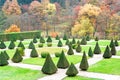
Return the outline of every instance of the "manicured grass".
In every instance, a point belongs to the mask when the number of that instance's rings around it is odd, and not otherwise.
[[[66,77],[62,80],[101,80],[103,79],[91,78],[79,76],[74,76],[76,77]]]
[[[31,58],[23,60],[22,63],[29,64],[31,64],[43,66],[44,62],[45,62],[45,58],[41,58],[37,57],[39,58]],[[82,57],[77,55],[68,55],[66,56],[70,64],[72,62],[75,64],[80,62]],[[57,63],[59,58],[54,57],[54,58],[51,59],[53,60],[56,65]]]
[[[93,65],[89,67],[88,71],[92,72],[96,72],[109,74],[120,75],[120,62],[119,64],[120,60],[120,59],[116,59],[113,58],[109,59],[104,59]]]
[[[37,80],[37,79],[45,76],[45,74],[41,74],[43,73],[41,71],[33,70],[22,68],[7,66],[3,66],[5,67],[0,67],[0,74],[1,72],[0,76],[0,80]]]

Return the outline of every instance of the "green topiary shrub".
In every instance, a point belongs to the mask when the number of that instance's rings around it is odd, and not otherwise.
[[[38,46],[38,47],[42,48],[40,47],[43,47],[43,43],[39,43]]]
[[[84,71],[86,71],[88,68],[89,67],[86,54],[84,50],[81,62],[79,68]]]
[[[3,52],[6,59],[9,60],[10,57],[8,55],[6,51]]]
[[[99,41],[99,39],[96,35],[95,40],[95,41]]]
[[[68,38],[66,34],[64,34],[63,39],[63,40],[67,40]]]
[[[35,36],[33,39],[33,43],[37,43],[37,38]]]
[[[52,39],[49,35],[46,42],[52,42]]]
[[[66,73],[66,75],[71,76],[76,76],[78,74],[78,70],[77,69],[72,62],[68,69]]]
[[[117,40],[115,40],[114,44],[116,45],[114,46],[119,46],[119,44]]]
[[[112,39],[109,46],[111,47],[109,48],[113,47],[114,43],[113,39]]]
[[[11,41],[8,47],[10,49],[14,49],[15,47],[14,41]]]
[[[84,36],[81,41],[81,45],[86,45],[87,43],[86,38]]]
[[[74,53],[72,49],[72,46],[69,46],[69,49],[67,53],[69,55],[73,55]]]
[[[60,57],[61,53],[59,52],[55,52],[55,57]]]
[[[40,34],[36,34],[36,38],[38,39],[42,36]]]
[[[21,40],[20,43],[19,42],[18,47],[23,47],[21,48],[25,49],[25,47],[23,43],[22,42]]]
[[[40,38],[40,43],[45,43],[45,41],[43,37]]]
[[[44,64],[41,71],[46,74],[50,74],[49,75],[56,73],[57,69],[57,68],[53,62],[49,54],[47,56]]]
[[[65,45],[69,45],[69,41],[70,43],[69,39],[67,39]]]
[[[116,55],[116,49],[114,44],[111,48],[111,53],[112,55]]]
[[[1,52],[0,55],[0,66],[4,66],[9,64],[3,52]]]
[[[87,42],[88,41],[90,41],[90,36],[88,34],[86,37]]]
[[[72,48],[75,49],[76,49],[78,45],[76,44],[72,44]]]
[[[46,58],[49,53],[50,52],[41,52],[41,56],[42,58]]]
[[[1,40],[0,45],[0,49],[5,49],[6,47],[7,46],[3,43],[5,42]]]
[[[60,68],[64,69],[68,67],[69,65],[69,63],[64,53],[64,51],[62,51],[57,64],[57,67]]]
[[[58,35],[57,35],[55,39],[58,40],[60,39]]]
[[[22,61],[23,60],[22,55],[21,55],[19,50],[17,48],[16,51],[14,55],[11,60],[15,63],[18,63]]]
[[[88,56],[91,57],[93,57],[93,53],[91,47],[90,47],[88,52]]]
[[[20,41],[23,41],[24,39],[21,35],[19,38]]]
[[[32,41],[31,41],[28,47],[30,49],[36,48],[35,47]]]
[[[81,44],[79,40],[78,39],[77,43],[79,46]]]
[[[57,45],[58,47],[62,47],[63,45],[61,40],[60,39]]]
[[[79,44],[76,49],[76,52],[81,52],[82,50],[81,46],[79,45],[81,44]]]
[[[98,42],[96,42],[96,45],[94,49],[94,54],[100,54],[101,52],[101,50],[99,46]]]
[[[39,56],[35,48],[33,48],[31,52],[30,57],[35,58],[33,57],[38,57]]]
[[[52,46],[52,43],[48,42],[50,43],[47,43],[47,46],[50,47]]]
[[[76,44],[76,41],[74,37],[72,40],[72,44]]]
[[[104,58],[111,58],[112,56],[112,55],[108,46],[107,46],[103,55]]]

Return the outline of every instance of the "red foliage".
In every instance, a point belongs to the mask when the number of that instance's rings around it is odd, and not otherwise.
[[[51,32],[50,35],[51,37],[55,38],[58,34],[58,32]]]

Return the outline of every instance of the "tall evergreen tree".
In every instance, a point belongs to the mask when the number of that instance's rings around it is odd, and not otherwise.
[[[5,43],[3,43],[5,42],[1,40],[0,45],[0,49],[5,49],[6,47]]]
[[[98,42],[96,42],[96,45],[94,49],[94,54],[100,54],[101,52],[101,50],[99,46]]]
[[[60,39],[57,45],[58,47],[62,47],[63,45],[61,40]]]
[[[112,56],[111,52],[110,51],[109,46],[107,46],[103,55],[104,58],[111,58]]]
[[[90,36],[88,34],[86,37],[87,42],[88,41],[90,41]]]
[[[114,43],[113,39],[112,39],[109,46],[111,47],[109,48],[113,47]]]
[[[0,66],[4,66],[9,64],[3,52],[1,52],[0,55]]]
[[[88,52],[88,56],[91,57],[93,57],[93,53],[91,47],[90,47]]]
[[[36,48],[35,47],[32,41],[31,41],[28,47],[30,49]]]
[[[11,41],[8,47],[10,49],[14,49],[15,47],[14,41]]]
[[[38,57],[38,54],[35,48],[33,48],[31,52],[30,57]]]
[[[114,44],[111,48],[111,53],[112,55],[116,55],[116,49]]]
[[[25,47],[23,43],[22,42],[21,40],[20,43],[19,42],[18,47],[23,47],[21,48],[25,49]]]

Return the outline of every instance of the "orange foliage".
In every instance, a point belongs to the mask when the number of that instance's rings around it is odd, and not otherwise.
[[[58,32],[51,32],[50,35],[51,37],[55,38],[58,34]]]
[[[9,27],[9,28],[5,30],[6,33],[15,32],[20,32],[20,29],[17,25],[13,24]]]

